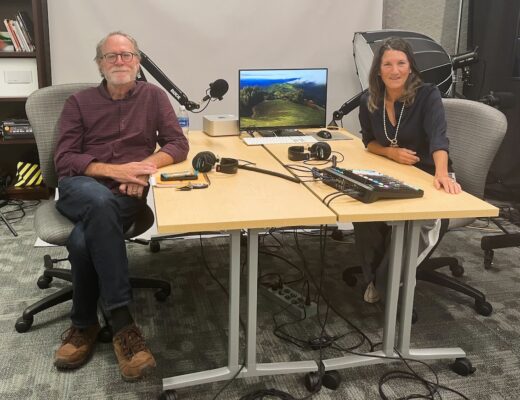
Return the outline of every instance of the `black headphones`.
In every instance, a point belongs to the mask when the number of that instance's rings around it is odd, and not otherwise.
[[[301,161],[313,159],[322,160],[327,160],[331,154],[332,150],[329,144],[325,142],[317,142],[312,145],[308,150],[310,151],[306,153],[304,146],[290,146],[288,149],[288,158],[292,161]]]
[[[216,171],[228,174],[236,174],[238,169],[238,160],[231,158],[222,158],[219,160],[217,156],[213,153],[209,151],[203,151],[196,154],[192,161],[192,165],[194,169],[200,172],[210,172],[214,165],[218,163],[216,167]]]

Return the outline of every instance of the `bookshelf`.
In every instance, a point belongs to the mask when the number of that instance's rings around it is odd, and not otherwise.
[[[7,31],[3,23],[4,19],[13,19],[19,11],[24,11],[31,18],[34,28],[35,51],[29,52],[0,51],[0,79],[4,79],[2,69],[13,63],[20,63],[20,65],[35,65],[36,71],[37,87],[39,88],[51,85],[51,73],[48,22],[47,0],[0,0],[0,31]],[[0,137],[0,177],[7,174],[14,180],[16,173],[16,165],[18,161],[25,161],[38,162],[38,154],[34,139],[15,139],[5,140]],[[10,92],[4,98],[0,92],[0,122],[9,118],[26,118],[25,105],[28,93],[18,94]],[[8,187],[7,192],[7,198],[26,199],[36,199],[47,198],[49,194],[45,187],[20,188]]]

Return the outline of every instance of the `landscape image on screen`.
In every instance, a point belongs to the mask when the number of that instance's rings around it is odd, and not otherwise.
[[[241,130],[267,128],[324,127],[326,122],[327,74],[327,69],[255,70],[239,70],[239,117]]]

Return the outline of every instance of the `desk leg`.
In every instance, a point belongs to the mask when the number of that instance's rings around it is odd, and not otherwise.
[[[256,361],[256,341],[257,319],[257,298],[258,276],[258,234],[259,230],[252,229],[248,231],[248,310],[247,319],[248,323],[247,330],[247,358],[246,367],[241,372],[239,376],[244,377],[269,375],[293,373],[303,373],[319,370],[315,361],[294,361],[271,363],[264,363],[258,364]]]
[[[238,360],[239,350],[239,312],[240,290],[240,230],[230,231],[230,264],[229,287],[230,296],[229,303],[229,326],[228,349],[228,366],[211,370],[202,371],[163,379],[163,391],[218,381],[232,378],[239,370]]]
[[[403,248],[405,226],[405,222],[394,222],[388,224],[392,225],[392,232],[389,259],[389,267],[386,294],[385,307],[385,312],[383,336],[383,353],[388,356],[393,356],[394,352],[398,304]]]
[[[390,358],[386,359],[383,357],[396,357],[397,355],[394,351],[396,333],[397,313],[402,259],[405,227],[405,222],[388,222],[392,227],[392,232],[389,259],[389,269],[386,295],[385,312],[383,332],[383,347],[382,351],[377,351],[360,355],[350,355],[342,357],[324,360],[322,360],[326,370],[333,370],[368,365],[391,362],[396,361]]]
[[[403,285],[401,306],[398,343],[398,351],[405,357],[417,359],[432,359],[455,358],[465,357],[465,352],[460,348],[427,348],[410,350],[411,323],[414,299],[414,293],[416,282],[416,275],[418,248],[421,226],[423,221],[408,221],[407,226],[405,252],[405,259],[403,279]]]

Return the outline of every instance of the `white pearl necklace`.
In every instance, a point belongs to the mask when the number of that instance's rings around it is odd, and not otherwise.
[[[386,90],[384,94],[383,109],[383,122],[384,132],[385,136],[390,143],[390,147],[398,147],[398,143],[397,138],[400,124],[401,120],[404,110],[404,104],[403,104],[397,124],[395,134],[393,139],[390,138],[387,133],[386,120]]]

